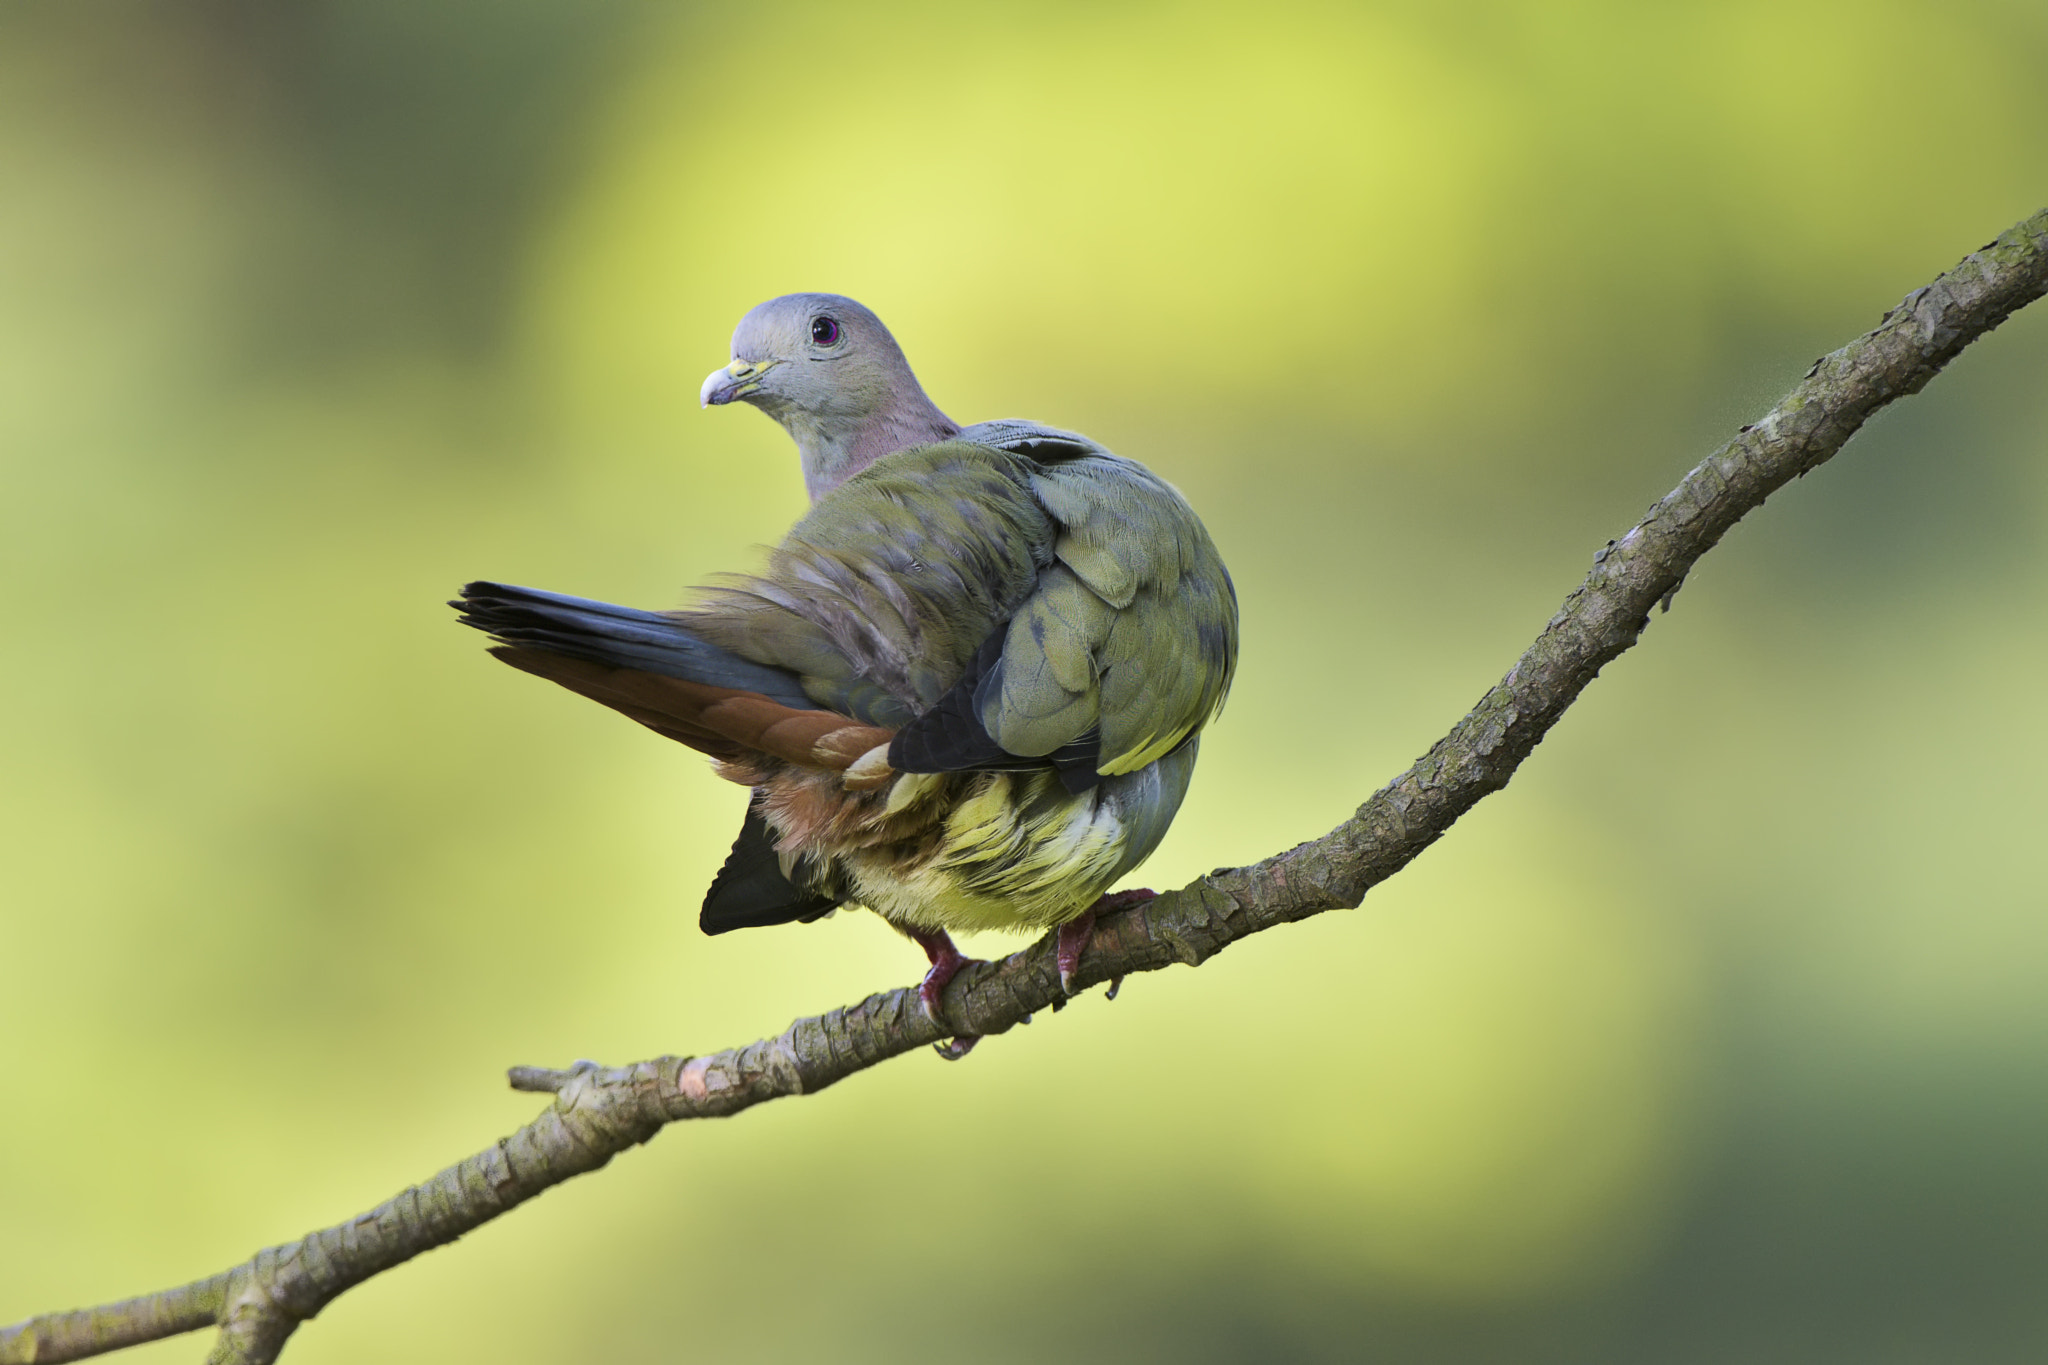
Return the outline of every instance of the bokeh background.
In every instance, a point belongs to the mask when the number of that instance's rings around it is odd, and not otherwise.
[[[1083,429],[1162,471],[1200,507],[1236,573],[1247,626],[1239,683],[1175,831],[1140,880],[1168,886],[1323,833],[1480,697],[1612,537],[1709,449],[1906,292],[2048,199],[2048,13],[2037,0],[1119,5],[653,5],[616,0],[10,0],[0,11],[0,1181],[0,1321],[182,1282],[367,1207],[531,1117],[502,1067],[717,1049],[918,975],[921,957],[869,916],[705,940],[693,920],[743,804],[691,754],[489,660],[441,602],[476,575],[658,606],[778,537],[802,501],[792,450],[767,420],[693,401],[746,306],[799,287],[854,293],[890,320],[938,402],[962,421],[1020,413]],[[914,1056],[805,1100],[686,1128],[336,1303],[290,1346],[298,1365],[344,1361],[2038,1361],[2048,1346],[2048,896],[2041,867],[2048,613],[2048,312],[2037,307],[1734,532],[1501,794],[1367,903],[1099,996],[954,1065]],[[127,1358],[197,1360],[195,1337]]]

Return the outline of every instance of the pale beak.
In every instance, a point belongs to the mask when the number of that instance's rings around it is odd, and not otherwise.
[[[712,372],[705,380],[700,390],[700,404],[704,407],[726,404],[745,397],[759,389],[761,376],[780,362],[772,359],[761,361],[743,361],[736,358],[726,367]]]

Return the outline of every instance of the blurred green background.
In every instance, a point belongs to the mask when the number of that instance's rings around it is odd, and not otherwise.
[[[920,955],[868,916],[706,940],[693,919],[743,804],[692,755],[489,660],[441,602],[476,575],[656,606],[778,537],[802,501],[793,452],[769,421],[693,401],[745,307],[788,289],[843,290],[877,307],[955,418],[1029,415],[1091,432],[1184,488],[1234,566],[1247,625],[1239,683],[1175,831],[1139,880],[1161,887],[1319,835],[1447,728],[1502,672],[1609,538],[1823,353],[2048,196],[2048,10],[2038,0],[955,6],[661,6],[617,0],[10,0],[0,11],[0,564],[7,590],[0,766],[0,1321],[178,1283],[365,1208],[530,1118],[502,1067],[717,1049],[919,974]],[[343,1361],[2039,1361],[2048,1347],[2048,894],[2040,868],[2048,544],[2048,311],[2037,306],[1737,530],[1499,796],[1356,913],[1328,915],[987,1044],[962,1066],[914,1056],[805,1100],[685,1128],[338,1302],[294,1341],[296,1365]],[[198,1360],[189,1338],[126,1359]]]

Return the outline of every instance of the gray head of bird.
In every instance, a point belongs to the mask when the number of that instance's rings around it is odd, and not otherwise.
[[[893,336],[874,313],[852,299],[833,294],[805,293],[781,296],[756,306],[740,321],[732,340],[732,362],[706,377],[699,396],[704,407],[742,401],[760,409],[782,425],[799,446],[807,490],[814,501],[886,454],[954,436],[960,429],[927,398]]]

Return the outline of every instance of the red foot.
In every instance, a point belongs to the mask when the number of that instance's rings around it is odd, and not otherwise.
[[[1150,889],[1137,888],[1104,895],[1078,916],[1059,927],[1056,945],[1056,959],[1063,991],[1070,996],[1075,992],[1075,979],[1082,956],[1091,941],[1098,917],[1147,903],[1158,895]],[[1119,976],[1112,984],[1109,998],[1113,999],[1121,980]]]
[[[929,1018],[942,1028],[949,1027],[943,1016],[941,1002],[945,988],[961,969],[975,961],[962,955],[944,930],[910,930],[908,935],[923,948],[931,964],[918,989],[920,1001]],[[936,1049],[950,1060],[966,1055],[978,1039],[978,1035],[961,1034]]]
[[[1091,906],[1075,918],[1059,926],[1056,941],[1056,959],[1062,990],[1070,997],[1075,993],[1075,979],[1081,958],[1092,937],[1097,915],[1097,907]]]

